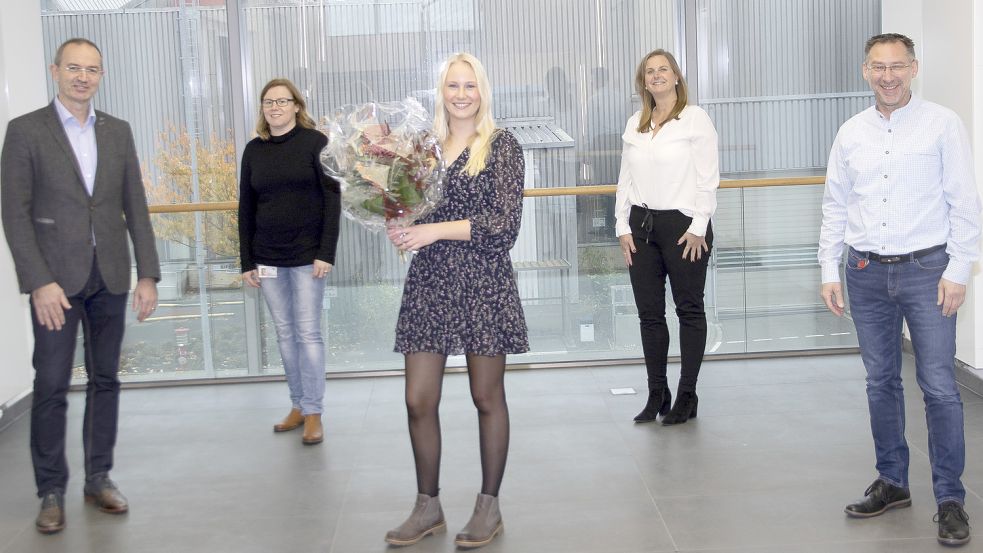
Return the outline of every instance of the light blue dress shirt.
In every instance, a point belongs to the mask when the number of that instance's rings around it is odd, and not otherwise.
[[[912,96],[908,104],[892,112],[889,119],[872,107],[854,116],[841,126],[831,150],[827,170],[818,258],[822,268],[822,283],[840,282],[839,268],[845,244],[859,250],[885,255],[905,254],[945,243],[950,260],[942,278],[958,284],[966,284],[970,278],[972,265],[979,257],[980,220],[981,204],[974,177],[972,152],[967,131],[957,115],[943,106]]]
[[[90,103],[89,114],[84,125],[80,123],[61,102],[57,95],[54,103],[63,127],[74,152],[79,166],[88,195],[92,196],[94,188],[94,182],[97,166],[97,146],[94,128],[96,118],[94,108]]]

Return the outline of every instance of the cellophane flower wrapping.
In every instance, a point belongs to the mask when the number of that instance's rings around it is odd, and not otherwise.
[[[399,102],[371,103],[343,106],[322,121],[322,129],[330,139],[320,155],[321,165],[326,174],[336,179],[340,184],[342,209],[346,216],[373,231],[383,230],[389,224],[409,225],[432,211],[443,197],[444,166],[437,137],[432,132],[432,121],[428,113],[416,99],[408,98]]]

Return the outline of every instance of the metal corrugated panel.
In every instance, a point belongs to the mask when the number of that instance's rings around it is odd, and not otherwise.
[[[268,79],[281,75],[292,79],[309,95],[311,111],[318,114],[339,105],[373,100],[386,101],[431,94],[438,65],[450,53],[469,50],[483,60],[494,86],[494,113],[500,121],[520,117],[549,117],[575,140],[577,158],[594,166],[579,181],[592,183],[615,182],[618,166],[615,156],[588,156],[588,150],[620,151],[620,135],[632,110],[632,80],[637,59],[655,47],[669,47],[676,42],[674,0],[619,2],[609,7],[592,0],[556,0],[456,1],[442,0],[435,2],[388,2],[383,6],[373,3],[334,2],[318,6],[251,6],[243,9],[243,20],[255,40],[251,48],[252,76],[249,93],[255,94]],[[555,17],[560,13],[577,13],[581,17]]]
[[[699,61],[701,66],[700,101],[708,99],[760,96],[778,96],[865,91],[867,87],[860,72],[865,39],[880,32],[880,0],[731,0],[724,2],[713,0],[698,0]]]
[[[133,0],[46,0],[42,5],[43,11],[58,12],[73,12],[90,11],[113,10],[118,10],[131,3]]]
[[[563,130],[556,126],[550,118],[515,118],[517,119],[500,120],[498,125],[509,130],[517,139],[523,149],[545,149],[574,147],[575,140]]]
[[[103,52],[106,72],[94,101],[95,107],[130,122],[141,161],[152,173],[160,134],[171,129],[184,129],[185,105],[181,84],[183,80],[180,55],[179,12],[175,9],[101,13],[63,13],[42,15],[45,58],[52,61],[56,48],[66,39],[82,35],[98,44]],[[230,137],[231,117],[227,103],[228,67],[225,42],[225,9],[199,9],[196,30],[199,43],[199,78],[196,89],[200,95],[202,127],[199,131],[203,140],[208,140],[211,136]],[[52,97],[56,90],[49,73],[48,82]]]
[[[721,99],[705,101],[702,105],[714,122],[719,137],[720,169],[726,173],[812,168],[824,168],[828,159],[829,149],[840,125],[849,118],[872,104],[872,92],[863,92],[835,95]]]
[[[699,102],[711,115],[720,137],[721,169],[724,173],[825,167],[828,151],[839,125],[849,117],[868,106],[872,95],[860,72],[865,40],[880,30],[880,0],[789,0],[785,1],[735,0],[725,2],[698,0],[699,63],[700,67]]]

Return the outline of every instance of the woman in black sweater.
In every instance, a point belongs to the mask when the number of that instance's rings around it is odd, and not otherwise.
[[[308,446],[323,441],[321,421],[325,380],[325,355],[321,329],[322,304],[326,276],[333,267],[339,231],[340,198],[338,184],[320,171],[319,154],[328,139],[314,128],[314,122],[307,113],[304,98],[288,79],[273,79],[263,88],[256,137],[246,145],[242,159],[238,221],[239,225],[241,266],[244,282],[249,286],[261,288],[276,328],[279,347],[293,407],[286,418],[274,426],[274,431],[281,432],[304,426],[302,442]]]

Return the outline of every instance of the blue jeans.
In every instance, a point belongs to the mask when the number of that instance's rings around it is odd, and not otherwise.
[[[322,303],[325,287],[325,278],[313,278],[313,265],[293,267],[278,267],[276,278],[261,278],[261,289],[275,325],[279,348],[293,408],[300,409],[303,415],[322,414],[325,382],[325,353],[321,330]]]
[[[938,284],[949,258],[943,249],[916,259],[888,265],[869,259],[864,267],[865,254],[851,249],[847,260],[846,277],[851,309],[867,374],[866,388],[879,477],[894,486],[908,487],[909,450],[905,438],[905,413],[901,375],[902,358],[901,353],[902,321],[907,321],[915,355],[916,379],[923,393],[928,431],[928,449],[932,472],[934,493],[938,504],[951,499],[963,504],[965,491],[960,479],[964,469],[965,451],[962,404],[954,373],[956,317],[944,317],[937,302]]]

